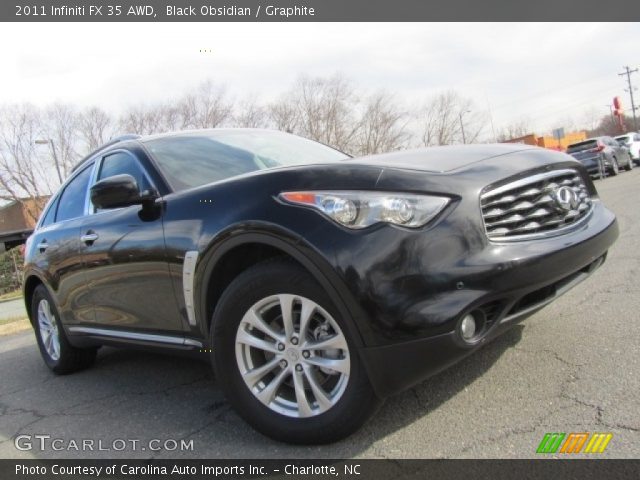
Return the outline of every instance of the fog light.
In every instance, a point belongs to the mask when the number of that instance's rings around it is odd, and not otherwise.
[[[474,336],[476,332],[476,322],[474,316],[471,314],[467,314],[463,319],[460,325],[460,330],[462,338],[467,341],[471,340]]]

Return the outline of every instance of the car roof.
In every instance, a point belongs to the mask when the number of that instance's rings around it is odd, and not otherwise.
[[[177,138],[181,137],[206,136],[215,133],[237,133],[239,134],[244,133],[259,132],[273,134],[291,135],[290,133],[279,131],[281,130],[258,128],[209,128],[207,129],[197,129],[176,131],[150,135],[138,138],[139,141],[143,143],[161,138],[173,137]]]
[[[83,164],[102,151],[110,147],[127,141],[136,140],[142,138],[140,135],[134,134],[126,134],[116,137],[112,138],[107,142],[101,145],[89,153],[84,157],[73,167],[71,171],[73,172],[80,168]]]

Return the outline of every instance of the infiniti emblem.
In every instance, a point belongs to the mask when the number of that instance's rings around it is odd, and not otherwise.
[[[299,360],[299,354],[295,349],[291,348],[287,350],[286,354],[290,360],[290,361],[295,362]]]
[[[577,193],[571,188],[567,186],[563,186],[555,190],[553,194],[557,205],[563,210],[567,211],[572,210],[577,208],[579,203],[579,198]]]

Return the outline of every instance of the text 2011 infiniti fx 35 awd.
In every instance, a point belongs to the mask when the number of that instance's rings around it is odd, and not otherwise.
[[[409,387],[466,356],[516,322],[536,312],[600,267],[619,232],[614,215],[603,206],[585,169],[568,155],[537,148],[509,145],[445,147],[353,159],[324,145],[275,131],[221,129],[144,137],[124,136],[106,145],[83,160],[49,203],[27,243],[24,294],[43,360],[55,373],[66,373],[91,365],[99,345],[139,346],[191,351],[211,356],[219,385],[240,415],[263,434],[288,442],[319,443],[343,438],[361,426],[385,397]]]

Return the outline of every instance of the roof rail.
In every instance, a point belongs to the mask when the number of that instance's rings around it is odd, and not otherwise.
[[[113,138],[101,145],[81,159],[71,170],[73,172],[88,159],[93,156],[97,153],[111,146],[121,142],[129,140],[133,140],[141,138],[141,135],[135,134],[124,134]]]

